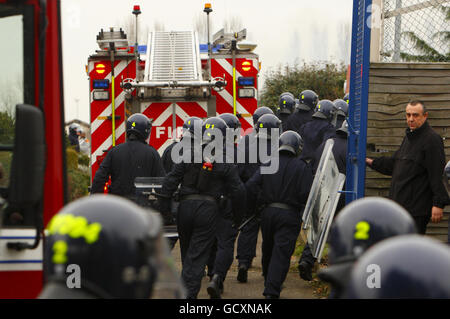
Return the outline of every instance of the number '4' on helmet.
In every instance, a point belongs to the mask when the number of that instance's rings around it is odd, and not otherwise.
[[[135,113],[128,118],[126,124],[126,132],[128,137],[130,135],[128,134],[133,134],[137,137],[142,140],[147,140],[150,135],[151,130],[152,126],[150,119],[148,117],[141,113]]]

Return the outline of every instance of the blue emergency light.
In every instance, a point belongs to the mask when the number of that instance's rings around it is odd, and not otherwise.
[[[254,78],[252,77],[238,77],[238,84],[241,86],[254,86]]]
[[[107,79],[102,79],[100,80],[93,80],[93,89],[108,89],[109,87],[109,80]]]

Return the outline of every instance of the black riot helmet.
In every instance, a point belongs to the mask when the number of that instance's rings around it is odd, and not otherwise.
[[[335,107],[333,102],[329,100],[321,100],[318,104],[312,117],[325,119],[331,122],[334,116],[335,112]]]
[[[258,134],[258,137],[266,138],[270,138],[271,137],[272,129],[279,129],[279,133],[281,133],[281,121],[278,117],[273,114],[264,114],[259,118],[256,126],[256,130]]]
[[[303,148],[304,143],[302,138],[301,137],[297,132],[289,130],[280,135],[279,142],[279,151],[286,151],[296,156],[300,155],[301,152]]]
[[[126,132],[128,137],[131,134],[135,135],[135,136],[144,141],[148,139],[149,138],[152,126],[150,119],[148,117],[141,113],[135,113],[128,118],[126,124]]]
[[[349,93],[346,93],[344,97],[343,98],[343,99],[349,106]]]
[[[347,298],[370,299],[423,299],[427,298],[436,299],[450,299],[450,249],[445,245],[433,239],[417,235],[406,235],[388,239],[377,244],[360,258],[352,271],[347,294]]]
[[[305,90],[300,93],[299,97],[299,101],[297,107],[298,109],[307,111],[314,110],[315,110],[319,101],[319,97],[318,96],[314,91],[310,90]]]
[[[186,119],[183,124],[183,137],[193,137],[195,133],[195,127],[197,126],[201,127],[203,120],[198,117],[194,116]],[[202,131],[200,130],[199,130],[200,132]]]
[[[335,106],[336,114],[341,116],[346,117],[348,116],[348,105],[346,101],[342,99],[337,99],[332,102],[336,105]]]
[[[228,113],[222,113],[224,114],[220,114],[218,117],[225,121],[226,125],[227,123],[228,128],[235,129],[240,128],[241,126],[241,124],[238,118],[234,114]]]
[[[79,124],[75,123],[72,123],[69,127],[69,134],[72,135],[77,135],[77,133],[80,128]]]
[[[348,136],[349,132],[348,134],[348,124],[346,120],[344,120],[341,126],[342,127],[337,128],[336,131],[337,134],[342,134],[346,136]]]
[[[289,95],[284,94],[286,95],[282,96],[280,96],[279,101],[279,106],[278,104],[280,114],[292,114],[294,111],[296,103],[294,97]]]
[[[203,136],[202,140],[203,144],[206,144],[212,141],[221,134],[222,136],[222,140],[225,140],[226,136],[226,130],[228,127],[225,121],[218,117],[212,117],[207,119],[203,122],[202,129],[202,136]]]
[[[344,207],[335,220],[330,232],[329,241],[330,249],[329,256],[330,264],[335,264],[348,261],[355,261],[363,252],[376,243],[387,238],[399,235],[416,233],[415,223],[407,211],[398,204],[391,200],[379,197],[367,197],[355,201]]]
[[[255,127],[257,123],[259,118],[263,115],[268,114],[274,114],[274,113],[269,107],[263,106],[262,107],[258,107],[253,114],[253,122]]]
[[[40,298],[61,298],[55,295],[58,291],[58,282],[60,289],[66,288],[68,266],[76,265],[79,269],[80,279],[80,288],[99,298],[149,298],[154,290],[154,285],[158,277],[162,280],[168,273],[163,268],[170,269],[171,256],[166,243],[162,236],[162,223],[159,213],[151,209],[145,210],[128,200],[114,195],[94,195],[76,200],[63,208],[50,222],[47,229],[48,235],[46,239],[44,251],[44,265],[45,277],[49,285],[41,294]],[[172,283],[179,282],[175,276]]]
[[[333,117],[332,124],[337,128],[341,128],[342,124],[346,119],[348,115],[348,105],[344,100],[340,99],[337,99],[333,102],[335,106],[335,110],[334,119]]]
[[[285,96],[288,96],[292,98],[293,99],[295,99],[294,93],[293,95],[291,92],[284,92],[281,94],[280,95],[279,99],[280,99]]]

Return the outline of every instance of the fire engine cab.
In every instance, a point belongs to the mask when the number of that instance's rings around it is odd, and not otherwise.
[[[259,57],[253,51],[257,45],[244,42],[247,34],[246,29],[237,32],[227,33],[222,29],[213,35],[212,43],[199,44],[198,34],[194,31],[157,31],[148,33],[146,46],[139,46],[136,39],[133,47],[122,29],[101,29],[97,37],[99,49],[89,57],[87,69],[89,77],[91,128],[91,181],[109,149],[125,141],[125,126],[127,117],[134,113],[144,113],[152,122],[150,143],[160,154],[175,140],[180,137],[183,122],[189,117],[196,116],[204,119],[224,113],[233,113],[240,119],[243,132],[253,127],[251,114],[257,109],[258,87],[258,76],[260,69]],[[136,24],[140,8],[135,5]]]

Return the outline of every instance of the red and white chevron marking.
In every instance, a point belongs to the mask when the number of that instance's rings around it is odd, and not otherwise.
[[[112,115],[112,107],[111,98],[107,101],[93,101],[93,94],[92,83],[94,79],[108,79],[111,81],[111,61],[89,61],[88,69],[90,80],[90,85],[91,103],[90,107],[91,121],[91,178],[93,179],[103,157],[105,153],[104,151],[109,150],[112,146],[112,121],[106,118]],[[115,123],[116,129],[115,128],[116,145],[125,142],[125,93],[120,86],[121,79],[131,78],[135,78],[136,71],[135,60],[119,60],[114,62],[115,88],[115,115],[120,117],[120,119],[116,119]],[[96,63],[102,63],[105,67],[105,72],[99,75],[95,70]],[[111,95],[111,85],[108,93]]]
[[[213,91],[213,94],[216,95],[216,110],[217,114],[228,113],[233,113],[233,75],[232,58],[215,58],[211,60],[211,71],[213,77],[222,77],[225,73],[225,78],[228,83],[224,90],[217,92]],[[257,107],[257,93],[254,98],[238,98],[238,91],[239,87],[237,83],[237,79],[240,77],[254,77],[255,81],[255,87],[257,90],[257,80],[259,65],[258,59],[254,58],[250,59],[244,58],[237,58],[236,61],[236,112],[242,114],[253,114]],[[251,116],[245,116],[240,119],[243,131],[253,127],[253,121]],[[252,65],[250,71],[244,71],[241,64],[245,61],[251,61]]]
[[[154,147],[161,155],[166,147],[172,143],[173,136],[174,132],[173,127],[173,108],[171,102],[146,102],[141,104],[141,112],[151,119],[152,119],[152,128],[150,140],[150,145]],[[180,138],[183,123],[188,118],[194,116],[201,118],[207,118],[207,101],[196,102],[190,101],[188,102],[176,102],[176,127],[175,134]]]

